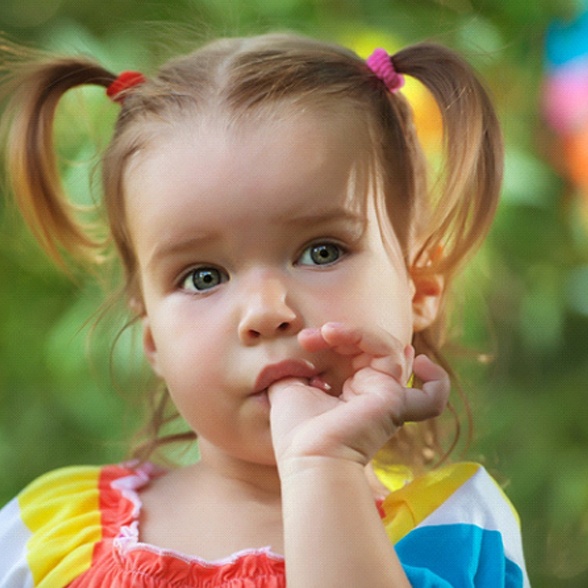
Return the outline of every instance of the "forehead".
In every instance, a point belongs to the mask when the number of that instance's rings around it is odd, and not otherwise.
[[[161,128],[156,140],[151,141],[148,147],[136,153],[125,175],[125,206],[130,224],[135,224],[133,219],[159,213],[156,209],[164,203],[169,210],[177,208],[178,222],[187,211],[206,218],[215,211],[228,217],[237,213],[268,217],[296,214],[302,206],[316,209],[338,207],[353,208],[362,207],[365,201],[370,165],[365,131],[358,124],[335,117],[322,117],[317,114],[307,113],[303,115],[265,119],[258,117],[242,120],[235,124],[221,116],[212,116],[204,120],[188,120],[183,123]]]

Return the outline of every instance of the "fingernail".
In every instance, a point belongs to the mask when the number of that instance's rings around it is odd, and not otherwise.
[[[344,327],[344,323],[340,322],[328,322],[323,325],[323,327],[333,328],[335,329],[339,329]]]
[[[320,332],[320,329],[318,328],[312,327],[308,327],[303,329],[300,331],[300,334],[309,335],[314,335]]]
[[[415,355],[415,350],[412,344],[407,344],[404,349],[404,354],[407,359],[414,359]]]

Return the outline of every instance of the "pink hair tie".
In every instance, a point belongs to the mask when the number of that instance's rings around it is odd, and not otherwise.
[[[145,76],[139,72],[133,71],[124,71],[118,75],[116,79],[110,84],[106,90],[107,97],[116,102],[123,102],[125,97],[121,93],[145,82],[146,80]]]
[[[389,91],[393,93],[399,90],[404,85],[405,81],[403,75],[397,72],[395,69],[390,56],[384,49],[378,48],[377,47],[366,61],[367,65],[378,78],[385,84]]]

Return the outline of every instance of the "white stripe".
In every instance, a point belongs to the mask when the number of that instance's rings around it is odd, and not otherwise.
[[[519,522],[510,503],[493,479],[484,468],[481,468],[435,511],[421,522],[417,527],[453,524],[471,524],[490,531],[497,531],[501,532],[506,557],[518,565],[523,570],[525,577],[525,587],[529,585],[526,576],[524,559]]]
[[[34,588],[34,582],[26,558],[26,545],[31,535],[30,531],[21,520],[18,500],[15,498],[0,511],[0,588]]]

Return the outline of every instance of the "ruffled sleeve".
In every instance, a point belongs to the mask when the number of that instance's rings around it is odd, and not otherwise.
[[[386,531],[395,545],[397,552],[412,585],[421,588],[450,588],[455,586],[478,588],[525,588],[529,586],[523,555],[519,518],[512,505],[497,484],[481,465],[470,463],[458,463],[439,469],[413,481],[402,489],[390,494],[382,506]]]
[[[0,588],[50,587],[65,586],[90,566],[94,544],[101,538],[101,523],[97,482],[101,469],[93,467],[63,468],[47,474],[34,481],[0,512]]]

